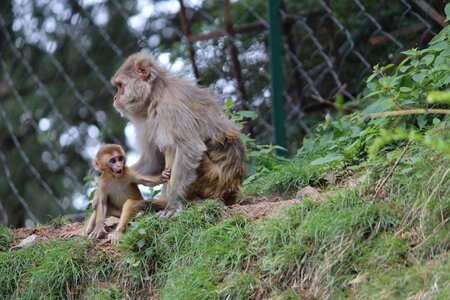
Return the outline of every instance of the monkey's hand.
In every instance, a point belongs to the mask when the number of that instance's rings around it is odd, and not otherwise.
[[[93,231],[89,234],[89,238],[94,239],[92,238],[96,238],[99,239],[104,237],[107,233],[107,232],[104,227],[105,226],[96,226]]]
[[[121,233],[119,231],[115,230],[114,231],[108,234],[108,238],[107,238],[111,243],[112,244],[118,244],[121,236]]]
[[[161,179],[163,182],[167,182],[170,178],[171,174],[171,168],[165,168],[161,175]]]

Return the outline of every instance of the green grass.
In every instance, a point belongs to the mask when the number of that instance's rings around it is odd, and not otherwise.
[[[46,299],[67,298],[85,279],[87,268],[87,250],[90,242],[75,240],[56,240],[51,242],[40,244],[27,248],[5,253],[0,253],[0,297],[5,298],[10,297],[24,299]]]
[[[403,149],[392,149],[361,163],[355,177],[364,178],[353,188],[342,186],[328,186],[326,196],[319,202],[307,199],[288,209],[285,215],[275,219],[256,221],[239,216],[224,220],[220,214],[224,208],[220,202],[211,200],[189,206],[179,217],[161,220],[153,213],[145,214],[131,222],[120,246],[112,253],[84,239],[59,240],[35,245],[29,248],[10,252],[0,252],[0,298],[47,299],[78,297],[86,299],[120,299],[128,295],[144,298],[174,299],[250,299],[258,297],[278,299],[319,298],[402,299],[423,294],[425,298],[444,299],[449,290],[450,215],[448,168],[450,159],[441,153],[413,143],[383,187],[379,198],[374,198],[376,184],[388,175]],[[296,181],[287,186],[297,189],[312,181]],[[325,170],[318,167],[313,180],[317,180]],[[366,278],[358,283],[351,283],[354,278]],[[297,159],[283,163],[295,166]],[[5,229],[6,235],[10,240],[10,231]],[[260,177],[253,184],[260,184]]]
[[[4,226],[1,226],[0,224],[0,252],[8,250],[13,237],[12,230]]]
[[[261,196],[275,194],[287,196],[291,195],[301,187],[308,185],[319,185],[326,172],[332,169],[333,165],[325,165],[311,166],[310,162],[326,154],[325,152],[320,150],[314,153],[308,153],[305,155],[288,160],[276,165],[268,172],[263,173],[244,187],[245,194],[250,195]]]
[[[124,298],[124,294],[118,286],[110,285],[112,286],[104,287],[99,287],[93,286],[89,287],[83,295],[83,299],[90,300],[119,300]]]
[[[415,264],[412,266],[405,266],[392,269],[388,272],[371,273],[367,281],[363,282],[357,290],[359,298],[366,299],[404,299],[408,298],[413,299],[448,299],[450,292],[450,257],[448,253],[437,257],[433,260]]]

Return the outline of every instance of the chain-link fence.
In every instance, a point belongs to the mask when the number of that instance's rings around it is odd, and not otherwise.
[[[112,108],[113,89],[109,82],[111,76],[127,55],[142,49],[149,50],[174,73],[189,77],[212,89],[221,101],[232,98],[236,108],[256,111],[259,117],[246,128],[258,141],[270,142],[272,138],[268,38],[268,1],[224,1],[200,0],[136,1],[16,0],[1,2],[0,7],[0,67],[2,74],[0,81],[0,162],[0,221],[17,226],[44,220],[48,217],[80,209],[85,202],[83,194],[84,177],[88,172],[90,160],[100,142],[117,142],[129,148],[133,145],[132,128]],[[334,99],[340,94],[347,103],[358,102],[357,95],[364,89],[364,79],[375,64],[397,63],[404,49],[423,46],[446,24],[443,15],[445,1],[437,0],[360,1],[288,0],[281,2],[285,109],[285,125],[289,146],[295,150],[314,124],[335,107]]]

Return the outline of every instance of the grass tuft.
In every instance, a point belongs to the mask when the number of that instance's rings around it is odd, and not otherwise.
[[[87,249],[90,243],[89,241],[71,239],[73,240],[56,240],[51,242],[35,245],[31,247],[7,253],[0,253],[0,298],[7,298],[14,294],[14,298],[28,299],[47,298],[45,299],[63,298],[67,298],[77,293],[76,289],[85,280],[87,256]]]
[[[4,226],[1,226],[0,224],[0,252],[5,251],[7,251],[9,248],[13,238],[13,234],[12,230]]]

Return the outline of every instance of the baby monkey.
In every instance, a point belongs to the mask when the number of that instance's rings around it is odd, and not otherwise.
[[[141,209],[145,207],[143,196],[138,188],[138,184],[142,184],[151,187],[168,181],[170,177],[170,169],[166,167],[160,176],[146,176],[138,173],[125,165],[125,154],[121,146],[114,144],[104,144],[98,151],[95,158],[92,162],[93,167],[101,174],[99,180],[97,192],[97,206],[94,205],[94,210],[82,229],[74,231],[65,235],[65,237],[69,237],[77,235],[86,235],[90,238],[102,238],[107,234],[104,223],[107,216],[111,216],[120,217],[119,222],[115,230],[108,234],[108,239],[113,243],[118,243],[121,234],[124,230],[129,220]]]

